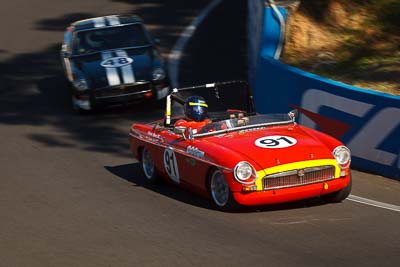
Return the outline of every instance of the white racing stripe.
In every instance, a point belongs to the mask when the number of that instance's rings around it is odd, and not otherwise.
[[[106,17],[108,22],[109,26],[113,26],[120,25],[120,21],[118,17],[115,15],[110,15],[112,16],[108,16]]]
[[[400,206],[389,204],[377,201],[371,200],[372,199],[363,198],[358,196],[352,195],[351,195],[346,199],[348,200],[359,203],[365,204],[367,205],[390,210],[400,212]]]
[[[121,83],[120,78],[118,72],[116,68],[105,68],[106,74],[107,74],[107,78],[109,85],[109,86],[113,86],[120,85]],[[104,51],[106,52],[102,52],[102,57],[103,61],[105,60],[113,57],[112,52],[108,51]]]
[[[134,83],[135,81],[135,76],[134,76],[132,64],[129,64],[121,67],[123,79],[123,83],[125,84]],[[126,51],[122,50],[118,50],[114,52],[116,52],[117,56],[122,57],[128,57],[128,55]]]
[[[99,18],[95,18],[94,21],[94,26],[95,28],[104,27],[106,26],[106,22],[104,17],[97,17]]]

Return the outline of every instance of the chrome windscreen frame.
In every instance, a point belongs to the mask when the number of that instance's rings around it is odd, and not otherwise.
[[[290,124],[294,124],[296,123],[292,120],[286,120],[288,121],[274,122],[264,123],[249,125],[239,126],[237,127],[220,130],[218,130],[210,132],[197,134],[193,134],[193,138],[196,138],[209,136],[223,134],[227,133],[232,132],[250,129],[255,128],[262,128],[270,126],[274,126]]]

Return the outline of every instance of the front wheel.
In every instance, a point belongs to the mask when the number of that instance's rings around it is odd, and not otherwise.
[[[158,182],[159,182],[159,178],[156,172],[155,165],[154,161],[148,149],[144,148],[143,149],[141,155],[142,168],[146,178],[150,183],[154,184]]]
[[[87,115],[91,113],[91,110],[84,109],[80,107],[77,103],[78,100],[77,100],[75,96],[72,96],[72,107],[75,113],[79,115]]]
[[[336,203],[341,202],[348,197],[351,191],[352,187],[352,178],[350,173],[350,179],[348,185],[344,188],[336,192],[331,193],[324,195],[321,196],[322,199],[326,202],[332,203]]]
[[[222,172],[218,169],[214,169],[210,174],[208,186],[211,197],[214,204],[217,208],[223,211],[232,211],[237,209],[239,205],[235,200],[227,182]]]

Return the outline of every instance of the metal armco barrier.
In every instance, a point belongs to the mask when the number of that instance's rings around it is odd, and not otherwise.
[[[281,63],[262,51],[264,46],[271,48],[271,44],[264,44],[270,39],[275,41],[277,37],[264,38],[262,32],[261,36],[249,36],[249,39],[256,38],[260,43],[257,62],[254,72],[248,77],[253,77],[252,83],[256,106],[256,110],[261,113],[280,112],[286,112],[292,108],[298,108],[301,114],[299,118],[301,124],[323,131],[343,141],[352,150],[352,167],[361,170],[393,178],[400,179],[400,97],[363,89],[327,79],[292,67]],[[263,29],[268,28],[268,23],[278,25],[269,21],[276,20],[267,6],[263,16],[272,16],[268,19],[263,18],[259,21],[263,23]],[[279,34],[279,31],[269,29],[267,33],[273,35]]]

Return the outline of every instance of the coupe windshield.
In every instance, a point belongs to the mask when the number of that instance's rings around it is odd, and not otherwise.
[[[138,23],[128,25],[103,28],[99,29],[88,30],[77,32],[75,38],[73,48],[73,54],[80,55],[99,51],[122,48],[135,47],[139,47],[149,45],[149,41],[142,25]]]

